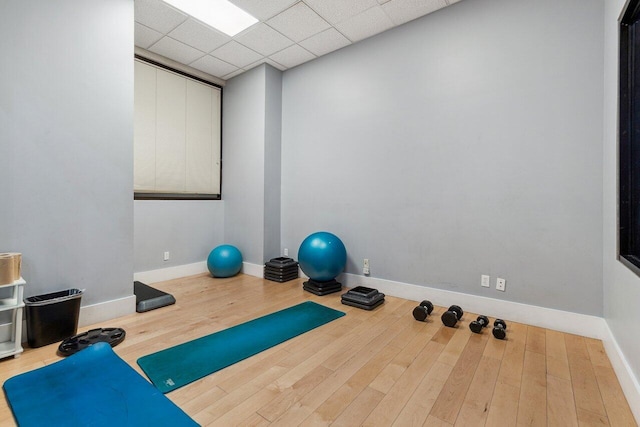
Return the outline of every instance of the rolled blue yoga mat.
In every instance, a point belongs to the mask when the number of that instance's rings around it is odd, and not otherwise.
[[[137,363],[157,388],[164,393],[169,392],[297,336],[346,315],[345,313],[308,301],[300,304],[173,347],[139,358]]]

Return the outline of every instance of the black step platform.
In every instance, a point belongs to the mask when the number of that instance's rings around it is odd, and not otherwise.
[[[370,311],[376,308],[384,303],[384,299],[380,300],[376,303],[372,305],[370,305],[362,304],[347,300],[341,299],[342,304]]]
[[[266,279],[272,281],[280,282],[281,283],[296,279],[298,276],[297,274],[285,275],[272,274],[268,273],[265,272],[264,277]]]
[[[358,286],[349,290],[345,295],[352,297],[364,298],[369,299],[381,294],[375,289],[362,286]]]
[[[374,289],[362,286],[357,286],[341,296],[341,303],[347,305],[367,310],[372,310],[384,303],[385,294],[381,293]]]
[[[329,281],[321,282],[310,279],[303,283],[303,289],[307,291],[316,295],[321,296],[342,291],[342,284],[334,279]]]
[[[264,264],[268,267],[271,267],[281,269],[291,268],[293,266],[297,267],[298,263],[294,260],[292,258],[286,257],[276,257],[278,258],[273,258],[269,261]]]
[[[384,300],[385,294],[379,293],[374,296],[370,298],[366,298],[360,297],[356,295],[348,295],[348,293],[342,295],[342,300],[345,300],[361,304],[368,305],[372,305],[377,303],[382,300]]]
[[[297,267],[297,263],[294,267],[295,268],[283,269],[279,269],[271,267],[265,267],[264,269],[265,273],[267,273],[275,275],[289,275],[293,274],[297,275],[298,271]]]
[[[285,257],[276,257],[265,263],[264,270],[264,278],[268,280],[279,282],[286,282],[298,278],[298,263],[291,258]]]
[[[158,308],[174,304],[176,301],[172,295],[154,288],[136,280],[134,283],[134,293],[136,296],[136,312],[146,312]]]
[[[58,350],[59,354],[63,356],[68,356],[77,352],[98,342],[104,342],[108,343],[113,347],[120,343],[125,339],[126,333],[123,328],[96,328],[66,339],[59,345]]]

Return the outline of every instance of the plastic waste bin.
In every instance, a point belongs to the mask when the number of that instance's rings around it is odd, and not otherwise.
[[[29,297],[24,300],[26,311],[28,345],[33,348],[40,347],[60,341],[77,333],[78,321],[82,295],[85,290],[69,289],[61,291]]]

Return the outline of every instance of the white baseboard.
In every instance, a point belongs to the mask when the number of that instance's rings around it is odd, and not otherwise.
[[[259,265],[251,263],[245,262],[243,262],[243,266],[241,271],[242,273],[256,277],[264,277],[264,265]]]
[[[176,266],[148,271],[134,273],[134,280],[146,283],[153,283],[209,272],[206,261]],[[241,273],[257,277],[263,277],[263,265],[259,265],[247,262],[243,262]]]
[[[107,321],[133,313],[136,311],[136,299],[135,294],[127,297],[117,299],[81,307],[79,315],[79,327],[81,327]],[[115,326],[108,325],[104,327],[113,327]]]
[[[428,299],[435,305],[447,307],[454,304],[459,305],[465,311],[486,315],[490,317],[499,318],[516,322],[593,338],[602,339],[606,337],[605,329],[606,323],[603,318],[599,317],[513,302],[440,289],[345,273],[338,278],[346,287],[365,286],[374,288],[387,295],[417,301]]]
[[[626,358],[622,352],[617,342],[608,325],[605,326],[608,337],[602,340],[607,354],[615,372],[636,421],[640,426],[640,384]]]
[[[181,265],[159,269],[148,271],[134,273],[134,280],[142,282],[147,284],[169,280],[208,272],[207,264],[206,261],[196,262],[196,263]]]
[[[496,299],[412,284],[347,273],[343,273],[336,279],[348,288],[363,286],[374,288],[386,295],[412,300],[418,302],[428,298],[435,305],[447,307],[454,304],[461,306],[463,310],[506,320],[579,335],[603,340],[610,337],[610,333],[604,319],[600,317],[576,313]],[[308,278],[300,268],[298,276]]]

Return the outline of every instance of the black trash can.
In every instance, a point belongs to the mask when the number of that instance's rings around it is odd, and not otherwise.
[[[84,290],[71,289],[25,298],[28,343],[31,348],[40,347],[61,341],[77,333],[78,321],[82,295]]]

